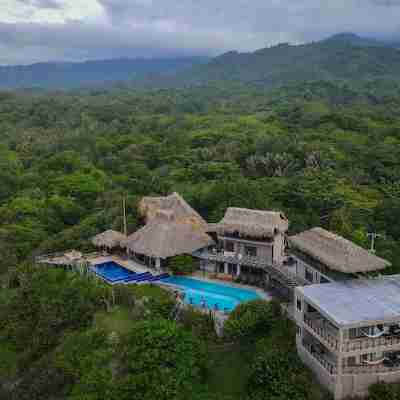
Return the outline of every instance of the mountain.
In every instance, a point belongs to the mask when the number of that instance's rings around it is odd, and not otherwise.
[[[203,57],[183,57],[185,58],[162,59],[119,59],[79,62],[40,63],[24,66],[0,66],[0,89],[45,88],[49,89],[62,88],[73,88],[91,86],[102,86],[117,82],[121,82],[139,79],[154,74],[158,76],[163,76],[185,70],[199,64],[207,62],[209,58]]]
[[[16,66],[0,67],[0,89],[31,88],[55,89],[102,86],[110,86],[120,82],[134,88],[166,88],[205,85],[218,83],[225,85],[256,85],[267,89],[310,82],[333,81],[349,85],[353,88],[367,88],[371,92],[378,87],[380,94],[397,91],[400,80],[400,52],[396,43],[383,42],[372,38],[364,38],[351,33],[340,33],[318,42],[296,45],[285,43],[245,53],[231,51],[211,59],[202,57],[167,59],[120,59],[97,61],[89,61],[81,63],[44,63],[27,66]]]
[[[389,81],[395,80],[400,82],[400,51],[392,45],[372,39],[364,39],[352,34],[343,33],[321,41],[299,45],[293,45],[285,43],[262,49],[249,53],[229,52],[213,59],[207,64],[195,66],[190,70],[179,73],[176,84],[199,85],[212,82],[251,83],[263,86],[268,88],[308,81],[337,81],[348,82],[355,86],[367,84],[374,80]]]

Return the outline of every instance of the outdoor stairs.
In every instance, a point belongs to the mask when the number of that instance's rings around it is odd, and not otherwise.
[[[293,289],[298,286],[304,286],[308,283],[306,281],[288,271],[287,267],[280,265],[281,266],[275,265],[270,266],[266,266],[265,269],[269,274],[273,278],[279,282],[283,285],[291,289]]]

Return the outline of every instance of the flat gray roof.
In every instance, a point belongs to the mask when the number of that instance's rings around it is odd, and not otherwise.
[[[400,275],[385,277],[374,279],[358,279],[340,282],[313,285],[297,288],[298,291],[302,292],[311,305],[316,307],[328,318],[338,326],[347,326],[351,325],[355,326],[365,323],[370,323],[384,321],[400,321]]]

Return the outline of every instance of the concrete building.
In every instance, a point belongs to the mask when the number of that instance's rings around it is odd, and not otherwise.
[[[392,276],[383,278],[369,279],[361,279],[299,287],[295,289],[295,318],[297,326],[297,347],[299,355],[305,364],[313,370],[321,384],[327,387],[333,394],[336,400],[342,399],[348,396],[365,396],[370,385],[381,381],[390,382],[400,381],[400,276]]]

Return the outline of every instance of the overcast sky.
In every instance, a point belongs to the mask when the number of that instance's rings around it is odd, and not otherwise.
[[[230,50],[248,51],[282,42],[298,43],[320,39],[339,32],[353,32],[366,36],[400,38],[400,0],[0,0],[0,64],[23,64],[41,61],[49,61],[99,59],[123,57],[149,57],[191,55],[215,55]]]

